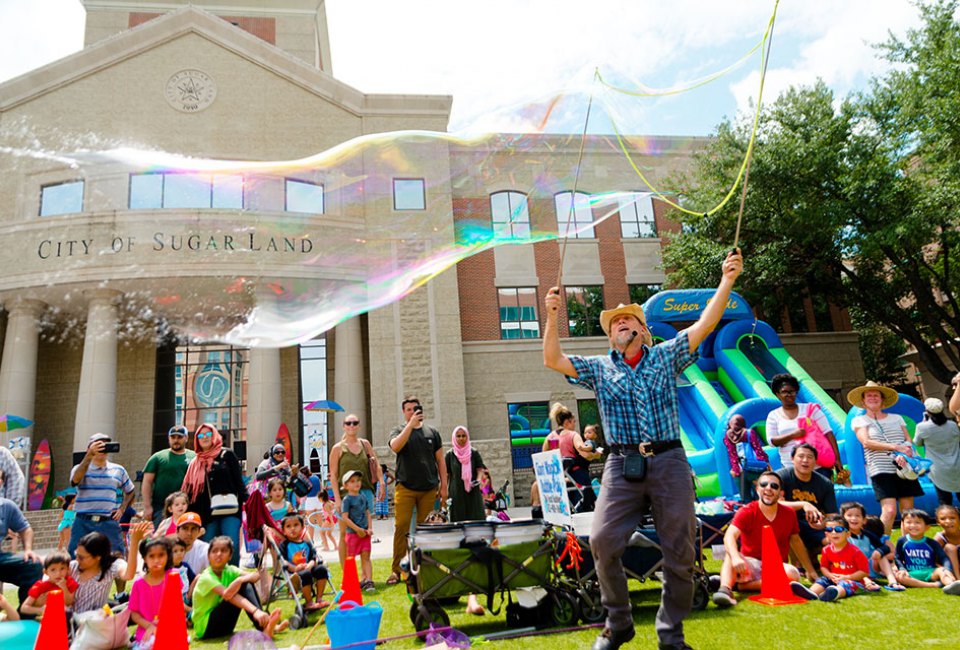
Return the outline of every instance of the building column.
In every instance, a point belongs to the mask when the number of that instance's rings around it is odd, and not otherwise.
[[[281,392],[280,350],[275,348],[267,349],[251,348],[249,352],[249,363],[247,409],[247,468],[255,468],[261,460],[264,453],[274,444],[277,431],[282,421]],[[298,423],[294,423],[291,433],[295,449],[298,438]]]
[[[5,413],[20,416],[33,421],[35,414],[38,346],[39,342],[39,319],[46,307],[46,303],[30,299],[14,300],[8,307],[8,315],[0,373],[0,409]],[[2,443],[7,448],[10,438],[31,433],[32,427],[24,431],[4,432]],[[28,456],[31,450],[27,450]]]
[[[83,294],[88,298],[88,309],[75,425],[73,451],[85,451],[90,436],[95,433],[102,433],[112,436],[116,436],[116,420],[118,311],[117,306],[122,293],[107,289],[96,289]]]
[[[334,421],[330,430],[335,432],[335,438],[342,429],[343,418],[348,413],[356,413],[363,423],[362,428],[368,438],[373,440],[373,434],[366,419],[365,383],[360,315],[336,325],[335,332],[334,386],[333,397],[346,411],[334,414]]]

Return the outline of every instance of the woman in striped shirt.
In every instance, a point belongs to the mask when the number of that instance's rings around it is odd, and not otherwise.
[[[126,561],[112,556],[110,541],[104,534],[95,532],[87,534],[79,540],[76,551],[76,559],[70,563],[70,574],[79,583],[72,608],[75,613],[101,609],[107,602],[114,579],[129,581],[135,577],[137,562],[137,551],[140,542],[149,532],[153,525],[149,521],[135,524],[131,528],[131,540]]]
[[[906,462],[893,454],[897,452],[910,456],[915,455],[913,444],[903,418],[897,414],[885,413],[884,409],[891,407],[898,401],[899,394],[893,389],[868,381],[866,385],[850,391],[847,398],[852,405],[865,409],[865,413],[854,418],[851,425],[864,448],[866,468],[877,499],[881,505],[881,519],[884,525],[886,534],[890,534],[897,512],[897,505],[903,511],[913,508],[914,498],[923,495],[922,487],[916,479],[905,479],[898,475],[898,469]]]

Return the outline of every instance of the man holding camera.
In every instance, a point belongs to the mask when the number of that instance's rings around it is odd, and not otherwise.
[[[395,523],[392,570],[386,584],[396,584],[400,578],[400,561],[408,554],[407,539],[414,508],[416,509],[416,520],[419,525],[433,509],[438,493],[441,504],[445,503],[447,498],[447,476],[442,443],[439,432],[434,428],[423,423],[423,409],[418,398],[412,395],[404,398],[401,407],[406,423],[395,428],[390,434],[389,445],[397,456],[395,499]]]
[[[543,342],[544,365],[567,376],[569,382],[594,390],[611,453],[604,466],[601,492],[597,503],[590,541],[601,591],[601,601],[608,613],[605,628],[593,645],[593,650],[616,650],[635,636],[628,585],[621,559],[626,543],[646,512],[652,512],[664,557],[662,598],[655,624],[661,649],[687,649],[682,622],[692,609],[695,519],[692,472],[681,444],[676,377],[697,359],[697,348],[722,318],[735,281],[743,268],[739,250],[729,253],[722,265],[722,280],[696,322],[673,339],[654,346],[641,306],[632,304],[601,312],[600,325],[609,338],[610,353],[591,357],[564,355],[560,343],[557,323],[561,300],[558,287],[550,288],[545,299],[546,319]]]
[[[109,461],[109,453],[119,452],[119,443],[111,442],[111,437],[101,432],[91,435],[84,459],[71,470],[70,483],[77,488],[75,506],[76,518],[71,530],[68,552],[74,555],[79,539],[91,532],[103,533],[109,540],[112,550],[125,554],[125,545],[119,522],[124,512],[134,499],[135,489],[125,468]],[[117,494],[122,491],[124,495],[121,505],[117,507]]]

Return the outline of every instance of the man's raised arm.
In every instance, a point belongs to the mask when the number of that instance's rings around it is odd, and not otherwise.
[[[687,329],[687,336],[691,352],[696,350],[699,345],[713,330],[722,317],[735,281],[742,271],[743,265],[742,258],[739,248],[728,254],[722,265],[722,278],[715,293],[697,321]]]
[[[544,301],[546,313],[546,317],[543,341],[544,366],[573,378],[578,378],[578,373],[570,360],[563,352],[560,345],[557,322],[560,305],[559,287],[552,287],[548,291]]]

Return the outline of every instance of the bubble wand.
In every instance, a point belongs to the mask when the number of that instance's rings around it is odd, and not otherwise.
[[[558,269],[557,280],[555,284],[559,290],[561,283],[566,247],[569,236],[569,229],[570,223],[574,215],[577,193],[585,144],[585,140],[592,107],[593,95],[593,85],[591,85],[591,91],[589,97],[581,138],[578,156],[576,165],[574,182],[571,196],[570,207],[564,227],[563,241],[561,245],[560,254],[560,261]],[[599,70],[595,68],[593,82],[595,83],[599,74]]]
[[[739,239],[744,208],[755,141],[755,138],[751,138],[748,147],[743,186],[732,251],[735,253],[738,252]],[[760,105],[762,98],[764,85],[773,37],[773,30],[776,14],[775,10],[769,25],[769,33],[766,50],[764,55],[758,97],[757,114],[759,117]]]

